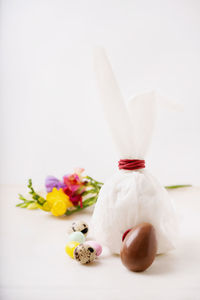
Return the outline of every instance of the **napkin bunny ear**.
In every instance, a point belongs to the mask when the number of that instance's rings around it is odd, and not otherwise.
[[[128,102],[128,106],[127,106],[132,128],[132,137],[134,141],[135,147],[133,150],[134,157],[138,159],[143,159],[148,149],[149,144],[150,144],[155,123],[156,107],[156,92],[152,91],[153,92],[144,93],[131,98]]]
[[[97,79],[97,84],[99,88],[100,96],[100,100],[102,104],[105,116],[108,124],[110,128],[113,139],[116,146],[119,154],[119,158],[131,158],[131,155],[133,147],[132,134],[131,135],[132,128],[128,113],[124,102],[118,85],[109,62],[106,56],[105,51],[99,47],[94,50],[94,66]]]
[[[95,49],[94,56],[94,63],[96,76],[100,94],[100,100],[102,104],[106,119],[111,131],[112,136],[118,151],[120,159],[143,159],[151,140],[155,118],[156,97],[155,92],[142,94],[130,99],[126,108],[126,106],[109,62],[103,49],[99,47]]]

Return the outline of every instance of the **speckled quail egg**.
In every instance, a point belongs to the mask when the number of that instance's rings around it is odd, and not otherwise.
[[[75,221],[73,222],[71,227],[72,229],[72,231],[76,232],[78,232],[76,231],[81,232],[86,236],[88,232],[89,228],[87,223],[81,220],[79,221]]]
[[[75,260],[76,260],[82,264],[86,264],[91,262],[95,260],[97,256],[96,254],[96,250],[88,244],[84,243],[77,246],[74,251],[74,256]]]

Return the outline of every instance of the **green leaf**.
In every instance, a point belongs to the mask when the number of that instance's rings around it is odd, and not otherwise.
[[[32,202],[34,203],[30,203],[27,207],[29,209],[38,209],[38,206],[36,202]]]
[[[180,188],[191,187],[193,186],[188,184],[186,185],[177,185],[165,186],[166,189],[175,189]]]
[[[16,205],[17,207],[26,208],[28,205],[28,203],[21,203]]]
[[[18,207],[22,207],[23,208],[27,207],[29,209],[34,209],[38,208],[38,205],[42,205],[46,200],[42,197],[36,193],[32,186],[32,180],[30,179],[29,178],[27,187],[30,189],[29,194],[33,195],[32,196],[32,200],[28,200],[23,197],[23,195],[19,194],[19,199],[23,201],[23,203],[17,204]]]
[[[30,201],[26,199],[22,196],[24,195],[18,194],[20,200],[25,201],[23,202],[27,202]]]

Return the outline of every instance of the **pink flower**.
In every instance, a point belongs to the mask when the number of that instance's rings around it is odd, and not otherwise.
[[[80,187],[82,184],[82,183],[78,175],[79,174],[73,173],[75,174],[65,175],[63,178],[64,183],[66,187],[66,189],[70,189],[73,192],[77,191]]]
[[[63,179],[65,186],[63,189],[64,193],[68,195],[70,198],[70,200],[75,206],[79,204],[80,203],[81,208],[82,206],[82,195],[85,190],[85,183],[82,179],[81,173],[85,170],[83,169],[79,169],[78,168],[77,173],[75,173],[67,175],[64,176]]]
[[[74,204],[72,205],[77,206],[80,202],[80,207],[83,207],[82,200],[82,196],[80,194],[74,195],[76,194],[70,194],[72,195],[68,195],[70,199],[70,201]]]

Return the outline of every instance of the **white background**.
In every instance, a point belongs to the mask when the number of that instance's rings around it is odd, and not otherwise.
[[[92,50],[95,45],[102,45],[106,49],[125,99],[136,93],[154,89],[182,106],[182,111],[172,111],[159,107],[157,125],[147,160],[148,167],[160,180],[163,184],[188,183],[199,184],[200,154],[199,134],[200,130],[200,92],[199,88],[200,72],[200,1],[196,0],[179,1],[104,0],[99,1],[67,0],[41,1],[33,0],[1,0],[1,109],[0,114],[1,136],[1,183],[25,183],[30,176],[35,183],[42,183],[47,174],[62,176],[77,166],[85,167],[88,174],[104,181],[113,171],[117,164],[117,159],[103,115],[99,101],[93,68]]]

